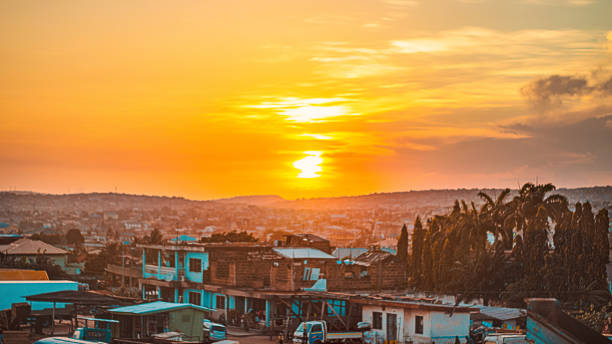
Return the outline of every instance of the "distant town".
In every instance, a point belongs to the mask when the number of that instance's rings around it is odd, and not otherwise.
[[[527,183],[517,190],[485,189],[438,190],[384,193],[350,197],[286,200],[278,196],[248,196],[198,202],[182,198],[102,193],[55,195],[26,192],[0,192],[0,324],[6,343],[61,343],[71,339],[83,343],[295,343],[312,344],[335,343],[607,343],[612,329],[612,317],[608,316],[612,291],[610,257],[612,186],[556,190],[552,184],[536,185]]]
[[[44,234],[61,234],[71,229],[78,229],[84,237],[84,246],[92,249],[99,248],[109,241],[130,242],[143,237],[156,228],[168,239],[181,235],[189,235],[198,239],[210,237],[214,234],[235,231],[244,231],[263,241],[282,240],[286,234],[309,233],[323,237],[337,247],[366,247],[372,245],[391,248],[395,246],[402,225],[406,224],[410,232],[417,216],[428,218],[448,211],[456,200],[474,201],[478,205],[483,203],[477,192],[484,191],[492,195],[500,194],[501,189],[459,189],[384,193],[347,197],[286,200],[278,196],[247,196],[216,200],[197,201],[176,197],[164,197],[107,193],[53,195],[24,192],[0,192],[0,231],[5,233]],[[590,201],[594,209],[606,208],[612,211],[612,186],[587,188],[559,189],[555,192],[566,197],[570,205],[580,201]]]

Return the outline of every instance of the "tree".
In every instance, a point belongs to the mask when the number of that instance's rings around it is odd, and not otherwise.
[[[511,190],[505,190],[495,199],[485,193],[478,194],[485,202],[478,210],[473,203],[456,201],[450,212],[444,215],[437,215],[427,221],[424,229],[419,218],[415,222],[410,259],[410,283],[420,290],[457,294],[460,299],[479,297],[487,303],[491,300],[502,301],[512,306],[523,307],[523,298],[528,297],[556,297],[569,306],[580,308],[591,304],[602,305],[610,299],[606,279],[606,269],[609,247],[607,238],[609,220],[607,211],[603,209],[595,215],[589,203],[577,203],[573,212],[569,209],[567,200],[561,195],[549,194],[556,189],[553,184],[536,185],[528,183],[520,188],[513,200],[505,201]]]
[[[410,268],[411,266],[410,277],[413,285],[420,285],[422,260],[423,254],[423,250],[424,232],[421,220],[419,216],[417,216],[414,225],[412,240],[412,246],[410,252],[411,254],[410,259],[411,261]]]
[[[219,242],[257,242],[258,240],[251,234],[245,231],[240,232],[234,231],[223,233],[215,233],[209,238],[201,238],[200,242],[208,242],[212,243]]]
[[[400,237],[399,235],[397,246],[397,256],[399,260],[405,268],[407,271],[408,261],[408,234],[406,225],[404,224],[402,227]]]
[[[154,228],[149,235],[144,237],[144,242],[148,244],[157,245],[161,244],[163,240],[163,236],[161,232],[158,228]]]
[[[84,239],[81,233],[78,229],[74,228],[67,231],[66,238],[67,243],[71,244],[75,248],[81,245],[84,241]]]

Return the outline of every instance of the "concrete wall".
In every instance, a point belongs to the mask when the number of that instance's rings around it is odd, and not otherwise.
[[[399,340],[398,343],[404,343],[402,334],[404,325],[404,310],[400,308],[395,308],[387,307],[383,310],[381,306],[376,306],[364,305],[362,308],[362,320],[371,324],[373,324],[373,312],[382,312],[382,329],[373,329],[373,331],[377,332],[384,340],[388,340],[387,335],[387,328],[389,324],[387,322],[387,314],[391,313],[396,315],[397,319],[397,336]]]
[[[447,312],[430,312],[431,324],[431,338],[437,343],[454,343],[456,337],[459,337],[462,343],[465,342],[465,336],[469,336],[470,320],[469,313],[454,313],[452,317]]]
[[[438,344],[445,343],[454,344],[456,335],[460,338],[461,343],[465,343],[465,338],[469,333],[470,320],[468,313],[456,313],[451,317],[446,312],[423,310],[415,310],[398,308],[367,305],[363,305],[362,312],[362,320],[373,324],[373,313],[378,312],[382,313],[382,329],[372,329],[376,332],[385,340],[389,340],[387,333],[387,329],[389,325],[387,322],[387,313],[396,314],[397,328],[398,332],[397,337],[399,343],[429,344],[433,342]],[[423,334],[415,334],[415,322],[416,316],[423,316]]]

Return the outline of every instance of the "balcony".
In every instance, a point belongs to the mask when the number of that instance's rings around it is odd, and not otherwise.
[[[180,269],[179,271],[179,276],[176,275],[176,268],[172,267],[163,267],[165,266],[160,267],[156,265],[145,265],[144,276],[146,278],[154,278],[159,280],[170,281],[175,281],[180,280],[180,277],[184,275]]]

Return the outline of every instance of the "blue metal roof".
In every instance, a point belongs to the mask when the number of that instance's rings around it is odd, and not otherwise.
[[[328,254],[320,250],[312,248],[274,248],[273,250],[280,255],[287,258],[296,259],[331,259],[336,260],[336,257]]]
[[[196,238],[186,235],[181,235],[172,239],[171,242],[196,242],[197,240]]]
[[[134,314],[138,315],[159,313],[172,311],[187,308],[192,308],[203,311],[211,311],[211,309],[186,303],[173,303],[161,301],[159,301],[129,306],[120,307],[108,310],[112,313]]]

